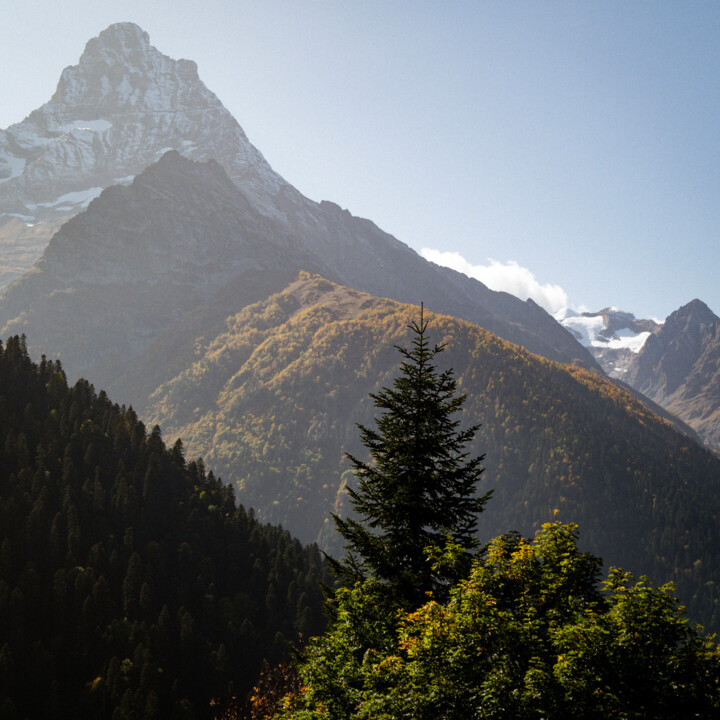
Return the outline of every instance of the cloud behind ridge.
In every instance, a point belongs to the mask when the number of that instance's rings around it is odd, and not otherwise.
[[[493,290],[506,292],[524,300],[530,298],[552,315],[559,310],[569,306],[567,293],[559,285],[541,284],[530,270],[521,266],[515,260],[504,263],[490,259],[488,265],[473,265],[457,252],[423,248],[420,253],[425,259],[442,266],[448,267],[478,280]]]

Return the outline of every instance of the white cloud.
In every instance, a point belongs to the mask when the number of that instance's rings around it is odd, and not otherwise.
[[[490,259],[488,265],[473,265],[457,252],[446,252],[424,247],[420,254],[426,259],[440,265],[445,266],[479,280],[492,290],[507,292],[523,300],[530,298],[551,314],[569,306],[567,293],[558,285],[541,284],[530,270],[519,265],[514,260],[503,263]]]

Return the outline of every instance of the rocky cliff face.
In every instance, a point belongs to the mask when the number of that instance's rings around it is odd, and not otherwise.
[[[708,445],[720,450],[720,319],[701,301],[696,299],[671,314],[660,329],[650,336],[642,349],[629,365],[625,378],[628,383],[648,397],[677,415],[694,428]]]
[[[21,122],[0,133],[0,284],[5,285],[31,266],[41,253],[50,236],[65,221],[85,208],[106,186],[128,182],[171,148],[195,160],[216,159],[259,212],[275,217],[283,213],[278,204],[301,198],[272,170],[259,151],[250,144],[241,127],[213,93],[200,81],[194,61],[169,59],[150,44],[147,34],[131,22],[112,25],[88,43],[77,65],[64,69],[52,99]]]

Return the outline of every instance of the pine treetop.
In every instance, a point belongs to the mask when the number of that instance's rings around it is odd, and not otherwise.
[[[399,375],[390,387],[370,395],[380,412],[375,429],[358,424],[362,440],[372,459],[368,463],[348,454],[358,485],[348,491],[354,511],[359,519],[334,517],[337,529],[346,541],[347,558],[337,566],[341,573],[356,579],[372,576],[389,587],[392,595],[402,602],[420,599],[429,591],[439,591],[447,582],[446,572],[433,567],[431,556],[449,543],[458,545],[468,556],[477,549],[477,518],[490,495],[477,496],[475,491],[482,472],[483,455],[471,458],[465,448],[479,428],[479,423],[461,431],[460,421],[454,417],[462,408],[466,398],[458,392],[452,369],[440,371],[434,359],[446,348],[444,344],[431,345],[427,335],[428,324],[421,305],[419,320],[407,325],[412,335],[409,349],[397,346],[402,356]]]

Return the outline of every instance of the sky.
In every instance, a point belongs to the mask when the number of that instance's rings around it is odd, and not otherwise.
[[[149,33],[151,44],[170,57],[194,59],[201,79],[222,101],[277,172],[312,200],[331,200],[381,227],[429,258],[473,275],[492,287],[534,299],[551,312],[563,305],[595,311],[610,305],[658,320],[697,297],[720,315],[720,3],[716,0],[542,0],[202,0],[2,0],[0,7],[0,129],[20,121],[52,96],[63,67],[76,64],[87,41],[113,22],[133,21]]]

